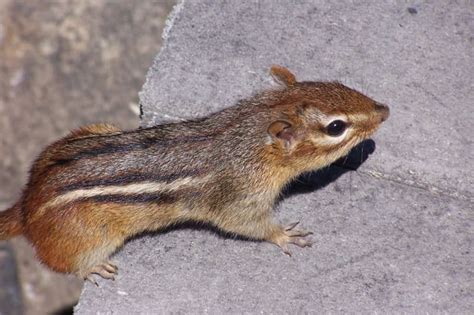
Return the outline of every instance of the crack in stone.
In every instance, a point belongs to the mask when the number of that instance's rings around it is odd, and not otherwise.
[[[358,171],[359,175],[360,174],[394,183],[401,184],[409,187],[423,190],[435,195],[440,195],[445,196],[459,200],[474,202],[474,197],[457,191],[452,191],[435,186],[427,183],[421,182],[417,182],[413,180],[406,179],[393,175],[388,174],[373,170],[368,170],[366,171]]]

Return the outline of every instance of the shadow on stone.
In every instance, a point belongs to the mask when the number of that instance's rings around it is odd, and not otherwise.
[[[351,150],[347,156],[340,159],[324,169],[304,174],[299,177],[284,190],[279,201],[280,202],[284,199],[292,195],[311,192],[322,188],[337,180],[342,175],[349,171],[355,171],[362,165],[375,150],[375,142],[370,139],[363,141]]]

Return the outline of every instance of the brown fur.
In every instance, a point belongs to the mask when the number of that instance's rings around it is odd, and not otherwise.
[[[21,199],[14,207],[0,215],[0,238],[8,238],[22,233],[32,242],[41,261],[56,271],[71,273],[87,278],[90,273],[98,273],[105,277],[111,277],[107,258],[130,237],[144,231],[153,231],[185,221],[206,222],[226,232],[275,243],[288,253],[287,244],[291,243],[301,246],[310,245],[304,238],[308,233],[274,223],[271,217],[271,210],[283,187],[291,180],[303,172],[324,167],[344,155],[359,142],[370,135],[388,115],[388,109],[365,96],[339,83],[297,82],[293,74],[283,67],[274,66],[271,73],[285,86],[277,90],[266,91],[225,110],[197,120],[156,126],[151,128],[126,131],[104,124],[83,127],[49,146],[42,152],[32,167],[29,182]],[[343,116],[350,128],[341,140],[327,135],[327,118]]]
[[[21,202],[17,202],[14,206],[0,213],[0,240],[4,240],[21,234],[23,229],[22,228]]]

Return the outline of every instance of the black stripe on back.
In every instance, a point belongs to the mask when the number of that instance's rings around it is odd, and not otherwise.
[[[188,171],[183,171],[180,173],[165,174],[161,175],[155,174],[134,174],[109,178],[96,179],[92,180],[86,180],[78,182],[63,186],[58,190],[61,192],[65,192],[74,190],[79,189],[85,189],[100,186],[121,186],[136,183],[140,183],[148,181],[161,182],[168,183],[178,179],[191,176],[194,177],[199,175],[203,172],[200,170],[192,170]]]
[[[77,199],[76,201],[90,201],[102,203],[110,203],[131,204],[144,203],[165,204],[169,204],[174,202],[177,200],[177,196],[174,194],[166,194],[146,193],[144,194],[136,194],[130,195],[118,194],[98,195],[100,196],[86,197]]]
[[[68,157],[55,160],[59,164],[63,164],[80,159],[94,157],[105,154],[110,154],[134,151],[137,150],[145,150],[153,146],[173,145],[174,144],[186,142],[202,142],[207,141],[211,138],[207,136],[191,136],[179,137],[171,139],[160,139],[153,137],[146,137],[140,138],[137,142],[114,144],[116,143],[111,143],[89,149],[79,151]]]

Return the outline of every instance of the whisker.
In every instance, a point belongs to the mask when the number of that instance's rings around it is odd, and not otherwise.
[[[349,155],[350,154],[347,154],[344,159],[343,165],[345,165],[348,159]]]

